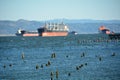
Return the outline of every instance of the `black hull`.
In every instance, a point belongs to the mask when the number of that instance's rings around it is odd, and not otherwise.
[[[113,34],[109,34],[109,38],[112,39],[120,39],[120,33],[117,33]]]
[[[17,34],[16,32],[16,36],[23,36],[23,34]]]

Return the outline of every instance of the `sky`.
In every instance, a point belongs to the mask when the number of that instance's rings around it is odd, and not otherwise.
[[[87,19],[104,20],[120,20],[120,0],[0,0],[0,20],[16,20],[20,19],[31,20],[35,20],[39,21],[43,20],[58,19],[64,19],[62,18],[69,19]]]

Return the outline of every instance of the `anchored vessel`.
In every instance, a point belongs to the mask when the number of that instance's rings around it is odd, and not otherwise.
[[[101,26],[99,29],[99,33],[106,34],[110,34],[111,33],[109,29],[104,26]]]
[[[69,29],[68,26],[67,26],[63,23],[58,24],[56,23],[46,23],[43,27],[36,29],[39,31],[35,32],[32,32],[19,29],[16,34],[16,35],[21,36],[67,36],[68,34]]]
[[[105,26],[101,26],[99,29],[99,33],[103,34],[107,34],[108,35],[110,39],[120,39],[120,33],[114,33],[112,30],[112,32],[107,28]]]
[[[75,31],[72,31],[68,33],[72,35],[76,35],[79,34]]]
[[[42,28],[38,28],[39,37],[40,36],[67,36],[68,34],[69,29],[68,28],[64,23],[56,24],[58,23],[46,23]]]

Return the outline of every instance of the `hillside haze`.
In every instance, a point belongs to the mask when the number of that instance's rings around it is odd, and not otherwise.
[[[68,20],[70,19],[56,19],[52,20],[40,21],[30,21],[22,19],[15,21],[5,20],[1,20],[0,23],[0,34],[7,34],[5,35],[10,34],[15,34],[16,32],[19,28],[30,31],[35,31],[40,27],[42,27],[45,23],[46,22],[55,23],[59,23],[63,22],[67,25],[69,26],[71,32],[72,31],[76,31],[80,34],[91,34],[98,33],[98,28],[102,25],[106,26],[108,28],[112,31],[116,32],[117,33],[119,32],[120,34],[120,20],[95,20],[83,19],[77,20],[79,19]]]

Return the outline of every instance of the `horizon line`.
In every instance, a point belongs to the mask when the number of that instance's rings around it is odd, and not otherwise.
[[[20,19],[14,20],[6,19],[2,20],[4,19],[0,19],[0,21],[17,21],[21,20],[32,21],[44,21],[57,20],[92,20],[105,21],[110,21],[115,20],[119,21],[120,19],[88,19],[90,18],[86,19],[78,19],[72,18],[74,19],[62,18],[56,18],[54,19],[49,19],[43,20],[39,20],[35,19],[37,20],[34,20],[30,19],[32,20],[26,19]]]

